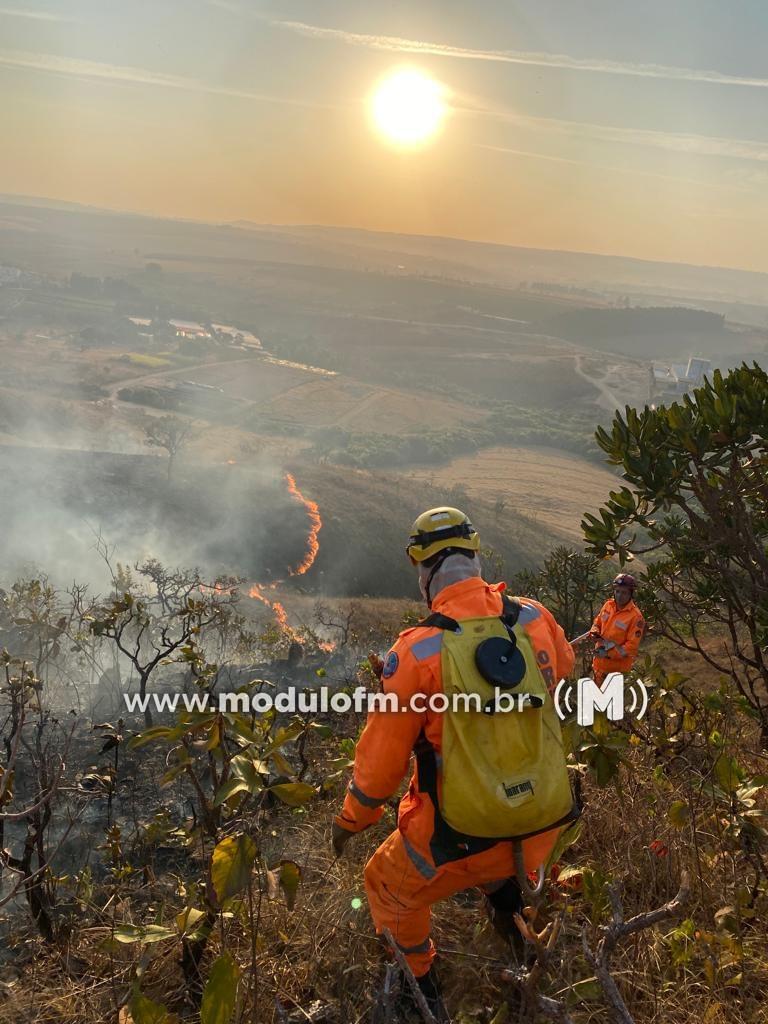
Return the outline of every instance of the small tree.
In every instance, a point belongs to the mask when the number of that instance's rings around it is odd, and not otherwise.
[[[113,579],[114,595],[88,612],[89,628],[94,635],[112,643],[137,675],[142,702],[146,699],[149,681],[160,667],[171,664],[185,664],[196,676],[214,674],[219,666],[207,663],[203,650],[206,635],[215,634],[217,641],[236,617],[238,594],[235,580],[229,577],[206,583],[197,570],[167,572],[156,560],[136,569],[148,582],[148,587],[128,573],[115,573]],[[146,726],[153,724],[150,705],[146,701],[144,714]]]
[[[167,473],[170,480],[177,455],[193,437],[195,432],[195,424],[191,421],[186,421],[174,416],[149,417],[144,426],[145,442],[148,446],[164,449],[168,454]]]
[[[600,572],[600,560],[591,554],[580,553],[565,546],[558,546],[549,555],[538,570],[523,570],[513,577],[511,585],[515,591],[540,601],[550,610],[570,638],[590,625],[603,598],[604,574]]]
[[[33,920],[41,936],[49,943],[56,939],[55,906],[55,882],[50,869],[82,809],[77,810],[55,840],[54,814],[75,727],[74,722],[67,734],[41,703],[43,685],[28,661],[12,657],[5,648],[0,653],[0,717],[3,721],[0,758],[0,878],[6,870],[14,877],[0,894],[0,908],[9,903],[17,892],[23,891]],[[7,846],[6,824],[23,828],[23,837]],[[26,799],[19,796],[17,781],[29,792]],[[18,855],[14,854],[13,846],[19,846]]]
[[[38,578],[18,579],[0,599],[0,628],[4,645],[11,647],[30,662],[37,677],[46,678],[51,663],[59,657],[62,637],[70,624],[72,611],[62,606],[58,594],[45,576]]]
[[[656,553],[644,577],[643,611],[659,632],[679,647],[699,654],[708,664],[735,681],[761,725],[763,741],[768,744],[768,438],[768,375],[760,367],[743,365],[724,377],[719,371],[680,403],[615,415],[610,432],[599,427],[596,440],[630,485],[613,491],[598,517],[587,513],[581,525],[591,550],[598,555],[617,554],[622,563],[641,553]]]
[[[326,738],[329,727],[299,718],[280,726],[273,710],[259,717],[252,710],[179,714],[173,726],[157,726],[134,737],[128,745],[131,750],[159,742],[167,745],[166,763],[170,765],[159,781],[165,787],[180,779],[187,783],[194,810],[194,825],[188,831],[188,839],[203,850],[212,845],[206,882],[192,888],[202,906],[189,905],[183,912],[181,968],[190,999],[198,1007],[203,997],[202,960],[224,903],[250,923],[254,961],[259,922],[253,911],[253,867],[273,891],[282,888],[291,907],[302,875],[298,863],[282,859],[276,869],[270,872],[255,839],[260,838],[260,819],[271,800],[296,809],[318,796],[318,787],[300,780],[306,767],[305,746],[311,731]],[[246,706],[265,681],[256,680],[238,689]],[[294,740],[302,769],[296,769],[287,758]]]

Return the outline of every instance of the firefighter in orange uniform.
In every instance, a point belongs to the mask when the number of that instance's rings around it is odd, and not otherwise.
[[[645,623],[641,611],[634,601],[637,581],[631,574],[621,573],[613,581],[613,597],[607,600],[595,618],[589,638],[596,643],[593,661],[593,675],[596,682],[601,684],[609,672],[627,673],[633,666],[645,629]]]
[[[388,927],[404,955],[438,1021],[446,1017],[432,965],[436,950],[430,938],[430,905],[468,887],[480,887],[486,894],[490,919],[502,934],[514,928],[512,917],[522,909],[521,891],[516,881],[512,842],[504,840],[474,838],[454,832],[440,814],[437,786],[441,786],[442,715],[429,710],[392,713],[372,710],[356,748],[354,771],[340,815],[334,819],[333,844],[338,856],[350,838],[381,819],[385,805],[408,772],[412,752],[417,758],[407,794],[400,800],[397,827],[376,851],[365,867],[365,884],[372,917],[378,934]],[[422,514],[414,525],[407,552],[418,571],[421,593],[435,617],[455,620],[502,615],[504,583],[491,585],[482,580],[479,559],[480,538],[463,512],[445,507]],[[442,628],[421,626],[402,632],[380,667],[383,691],[396,693],[401,707],[415,694],[442,694],[441,663]],[[518,622],[528,635],[549,689],[572,671],[576,655],[550,612],[534,600],[520,597]],[[524,840],[522,847],[526,871],[534,870],[548,858],[562,826]]]

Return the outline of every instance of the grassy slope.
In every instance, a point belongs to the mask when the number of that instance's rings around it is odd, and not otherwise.
[[[555,449],[540,447],[503,448],[488,448],[472,456],[463,456],[443,466],[433,467],[415,467],[406,471],[408,478],[427,481],[436,487],[450,486],[460,482],[472,499],[491,501],[498,497],[506,502],[504,518],[508,520],[519,514],[532,518],[545,529],[559,532],[574,545],[581,544],[580,521],[585,511],[593,511],[607,498],[609,490],[617,486],[616,477],[606,469]]]
[[[176,565],[199,565],[209,573],[231,572],[261,581],[286,578],[290,567],[302,562],[310,520],[301,505],[288,494],[281,469],[264,462],[257,468],[180,462],[170,483],[165,479],[166,460],[153,456],[8,447],[0,448],[0,464],[5,486],[5,574],[32,557],[45,568],[62,574],[66,583],[98,562],[92,548],[98,529],[108,544],[120,543],[115,557],[128,562],[151,555]],[[383,597],[412,596],[414,578],[402,551],[412,521],[424,509],[466,496],[449,489],[403,483],[401,478],[299,463],[290,466],[305,496],[318,502],[323,519],[319,555],[311,572],[292,583],[311,592],[344,595],[376,594]],[[485,540],[503,556],[509,571],[537,562],[556,538],[529,520],[516,517],[496,522],[490,501],[472,501],[470,510]]]
[[[482,498],[467,499],[467,495],[453,486],[434,487],[423,481],[413,482],[391,475],[299,465],[295,467],[297,480],[304,493],[319,504],[324,526],[319,536],[320,552],[308,584],[316,583],[322,571],[325,589],[332,593],[367,594],[382,596],[410,596],[414,594],[413,571],[404,554],[405,541],[412,522],[423,509],[457,502],[464,505],[481,534],[483,544],[489,545],[504,558],[505,570],[509,573],[523,567],[537,564],[543,555],[559,539],[554,531],[544,528],[532,518],[506,514],[497,519],[491,499]]]

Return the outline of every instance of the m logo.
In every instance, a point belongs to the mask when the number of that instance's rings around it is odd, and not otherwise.
[[[600,687],[592,678],[580,678],[576,684],[576,720],[579,726],[590,726],[594,725],[595,711],[604,712],[610,721],[621,721],[625,716],[625,696],[624,677],[622,673],[609,673]],[[648,703],[648,690],[640,679],[629,684],[628,690],[632,700],[628,712],[639,720],[645,715]],[[573,714],[572,697],[573,684],[567,682],[563,679],[558,683],[554,696],[555,708],[560,718],[565,719],[568,715]]]

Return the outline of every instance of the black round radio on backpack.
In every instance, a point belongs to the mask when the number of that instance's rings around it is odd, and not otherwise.
[[[491,684],[502,689],[511,689],[519,685],[526,673],[525,659],[517,647],[514,637],[507,638],[495,635],[486,639],[479,644],[475,652],[475,664],[482,677]]]

